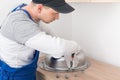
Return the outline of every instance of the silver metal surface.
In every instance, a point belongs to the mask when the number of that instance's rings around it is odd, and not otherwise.
[[[58,59],[51,57],[46,57],[45,60],[45,64],[50,67],[56,69],[61,69],[59,70],[66,68],[68,68],[65,61],[64,57],[58,58]]]
[[[83,52],[79,52],[79,54],[78,52],[76,56],[74,60],[74,54],[71,58],[73,59],[70,61],[70,67],[68,67],[68,66],[65,59],[68,59],[63,56],[59,58],[55,58],[50,56],[49,55],[44,58],[39,64],[39,67],[42,69],[50,71],[57,71],[62,72],[77,71],[83,71],[87,68],[88,68],[90,64],[88,60],[86,58]],[[75,65],[74,66],[74,67],[71,66]]]
[[[85,59],[84,61],[85,62],[81,64],[81,63],[78,65],[79,66],[70,70],[67,66],[63,58],[63,61],[62,59],[60,60],[56,63],[52,62],[54,63],[50,62],[52,63],[46,63],[46,59],[43,59],[39,64],[38,66],[42,69],[49,71],[54,71],[63,72],[76,71],[83,71],[89,67],[90,66],[90,62]]]

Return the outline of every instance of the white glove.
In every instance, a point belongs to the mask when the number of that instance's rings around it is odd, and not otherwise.
[[[85,60],[85,55],[83,51],[81,50],[74,55],[72,68],[75,68],[84,64]]]
[[[80,47],[76,42],[72,41],[71,41],[70,45],[67,46],[68,50],[67,51],[64,55],[66,63],[69,69],[70,67],[71,69],[71,61],[73,61],[72,63],[72,68],[76,67],[79,62],[79,56],[77,56],[81,54],[77,54],[80,52],[81,48]],[[72,55],[73,53],[74,55],[74,60],[73,60]]]

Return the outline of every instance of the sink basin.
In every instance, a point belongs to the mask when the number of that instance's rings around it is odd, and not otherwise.
[[[66,72],[71,71],[71,69],[67,67],[67,66],[64,56],[60,58],[54,58],[50,56],[46,56],[46,58],[45,58],[40,62],[38,66],[42,69],[50,71],[56,71],[65,72],[68,71]],[[79,71],[79,70],[83,71],[87,68],[89,67],[89,61],[85,58],[84,53],[80,53],[79,58],[80,56],[79,62],[77,66],[78,67],[72,68],[72,71]]]

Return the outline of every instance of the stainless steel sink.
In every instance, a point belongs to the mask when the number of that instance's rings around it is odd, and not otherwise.
[[[36,80],[45,80],[45,78],[44,74],[41,73],[37,71],[36,74]]]
[[[79,59],[80,57],[79,62],[77,65],[78,66],[71,69],[69,68],[68,67],[66,63],[65,58],[63,55],[61,58],[54,58],[50,56],[46,56],[45,58],[40,61],[38,66],[42,69],[49,71],[57,71],[62,72],[75,71],[83,71],[89,67],[90,65],[90,63],[85,56],[83,52],[82,51],[79,55]]]

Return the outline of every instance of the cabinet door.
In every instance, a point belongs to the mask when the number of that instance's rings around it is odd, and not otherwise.
[[[120,0],[90,0],[90,2],[120,2]]]
[[[67,2],[90,2],[90,0],[64,0]]]

